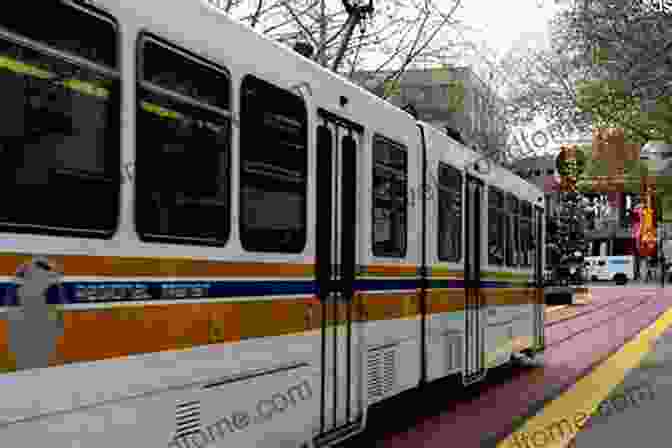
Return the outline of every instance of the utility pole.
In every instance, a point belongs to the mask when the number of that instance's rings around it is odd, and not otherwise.
[[[351,2],[351,0],[342,0],[343,5],[348,15],[348,18],[346,22],[344,34],[342,41],[332,65],[332,71],[337,72],[355,28],[367,14],[373,14],[374,9],[373,4],[373,0],[368,0],[368,3],[364,4],[357,3],[357,4]]]

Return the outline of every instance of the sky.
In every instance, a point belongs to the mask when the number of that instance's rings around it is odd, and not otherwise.
[[[488,46],[502,55],[512,49],[535,48],[543,48],[549,44],[548,29],[548,22],[554,14],[564,8],[566,1],[560,2],[553,0],[514,0],[510,1],[476,0],[462,0],[462,5],[457,13],[457,17],[476,30],[467,34],[468,37],[487,42]]]
[[[456,17],[475,29],[464,34],[470,40],[484,42],[486,46],[501,56],[512,50],[539,49],[548,48],[550,44],[549,22],[556,13],[567,7],[568,0],[513,0],[508,2],[504,1],[482,0],[462,0],[462,7],[458,10]],[[532,126],[514,130],[514,133],[521,142],[520,132],[524,133],[527,141],[537,130],[542,132],[551,124],[540,118]],[[536,153],[555,152],[557,145],[550,145],[539,149]],[[479,60],[465,60],[465,65],[478,65]],[[573,135],[568,137],[576,138],[581,136]],[[437,0],[449,2],[453,0]]]

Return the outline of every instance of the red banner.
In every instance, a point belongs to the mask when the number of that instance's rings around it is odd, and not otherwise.
[[[655,210],[651,208],[643,208],[641,211],[641,217],[639,225],[640,256],[656,256],[656,248],[657,244]]]

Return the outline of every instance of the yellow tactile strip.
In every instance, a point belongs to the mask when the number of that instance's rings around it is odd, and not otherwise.
[[[642,331],[631,341],[627,343],[615,354],[602,363],[590,374],[582,378],[566,392],[551,402],[538,414],[529,419],[516,431],[498,444],[496,448],[504,448],[532,446],[542,446],[534,440],[544,438],[543,448],[564,448],[572,446],[574,436],[588,420],[589,416],[594,413],[602,401],[609,396],[612,389],[622,382],[630,369],[637,367],[641,361],[652,349],[655,341],[672,323],[672,309],[670,309],[651,325]]]

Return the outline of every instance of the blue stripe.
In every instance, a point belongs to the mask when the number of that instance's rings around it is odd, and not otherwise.
[[[275,295],[317,295],[317,282],[312,281],[221,281],[211,282],[205,281],[183,282],[64,282],[60,288],[53,286],[47,291],[47,304],[103,303],[124,301],[176,300],[236,297],[249,297]],[[367,279],[355,281],[355,291],[372,291],[401,290],[414,291],[420,287],[420,281],[416,279]],[[17,289],[13,283],[0,283],[0,306],[18,306]],[[109,291],[113,287],[121,297],[117,299],[110,297],[98,300],[89,300],[77,291],[92,292],[101,287]],[[513,286],[510,282],[482,281],[481,288],[504,288]],[[463,288],[465,283],[461,280],[441,281],[440,288]],[[181,298],[169,292],[183,289]],[[137,295],[141,291],[141,296]]]

